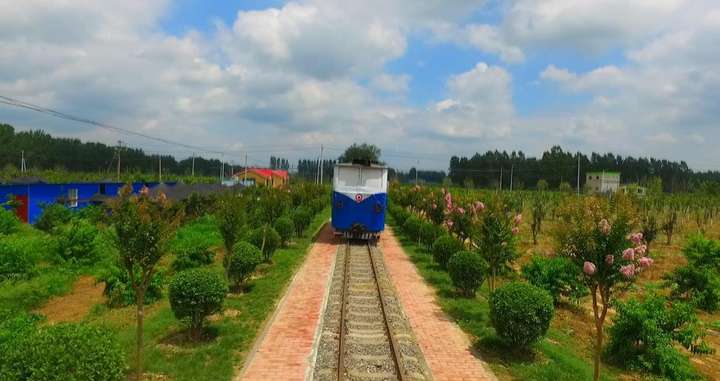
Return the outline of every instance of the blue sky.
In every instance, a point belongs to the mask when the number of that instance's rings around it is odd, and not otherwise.
[[[336,150],[358,140],[373,143],[396,155],[387,161],[402,168],[418,163],[428,168],[445,168],[451,154],[471,154],[489,149],[521,150],[536,156],[557,143],[568,149],[687,160],[694,168],[720,168],[720,154],[702,147],[720,137],[717,90],[720,86],[717,46],[720,42],[720,5],[711,0],[593,0],[425,0],[368,0],[362,3],[327,0],[207,2],[194,0],[116,1],[97,2],[81,0],[73,3],[38,2],[0,10],[0,46],[7,55],[0,62],[0,94],[5,95],[152,135],[171,136],[239,159],[248,151],[260,165],[271,155],[284,155],[293,160],[316,152],[322,144]],[[110,131],[0,107],[0,119],[22,129],[41,128],[56,134],[114,143],[120,138],[145,149],[187,156],[188,150],[121,136]]]

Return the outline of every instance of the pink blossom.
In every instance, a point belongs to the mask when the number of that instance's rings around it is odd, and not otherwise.
[[[648,257],[643,257],[639,259],[639,263],[640,267],[646,268],[651,266],[653,263],[654,262],[652,258]]]
[[[609,234],[611,230],[611,226],[607,220],[606,219],[602,219],[599,223],[599,227],[601,232],[603,235],[607,235]]]
[[[605,261],[608,265],[612,265],[614,262],[614,256],[612,255],[608,255],[605,257]]]
[[[644,245],[640,245],[634,249],[636,254],[639,256],[644,256],[647,250],[647,246],[643,244]]]
[[[638,233],[631,234],[629,237],[629,238],[636,246],[641,244],[643,239],[643,234],[640,232],[636,232]]]
[[[583,265],[583,269],[584,273],[591,276],[592,275],[596,272],[596,266],[592,262],[586,261],[585,261]]]
[[[451,220],[449,220],[446,222],[448,227],[452,228],[452,227],[454,224],[455,223]]]
[[[514,218],[514,222],[517,226],[518,225],[522,222],[522,214],[517,214]]]
[[[620,269],[620,272],[627,278],[632,278],[635,274],[635,266],[632,264],[624,266],[623,265]]]
[[[476,211],[483,211],[485,208],[485,204],[479,201],[475,201],[474,206]]]
[[[636,251],[632,248],[629,248],[623,251],[623,259],[628,260],[634,260],[635,252]]]
[[[436,203],[432,203],[432,208],[433,210],[437,209],[437,205]]]
[[[519,232],[520,231],[518,227],[513,227],[512,229],[512,233],[513,235],[517,235]]]
[[[457,212],[462,215],[465,213],[465,209],[460,207],[461,208],[457,208]]]

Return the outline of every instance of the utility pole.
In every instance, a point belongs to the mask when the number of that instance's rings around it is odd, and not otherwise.
[[[117,159],[118,159],[117,164],[117,182],[120,183],[121,162],[120,154],[121,146],[122,142],[118,140]]]
[[[224,161],[224,157],[225,156],[221,155],[221,168],[220,181],[221,185],[224,181]]]
[[[159,183],[162,184],[162,157],[159,153],[158,157],[159,163]]]
[[[579,197],[580,193],[580,154],[578,151],[577,156],[577,194]]]
[[[514,164],[511,165],[510,180],[510,192],[512,192],[513,188],[513,178],[514,168]]]
[[[323,171],[324,167],[323,158],[323,152],[324,148],[322,144],[321,143],[320,161],[320,184],[324,183],[323,182]]]
[[[192,158],[191,175],[191,177],[194,177],[195,175],[195,154],[193,151]]]
[[[500,182],[499,189],[502,193],[503,179],[503,168],[501,165],[500,172]]]
[[[244,174],[243,183],[246,184],[247,178],[248,167],[247,164],[247,153],[245,154],[244,167]]]
[[[417,165],[415,169],[415,184],[417,187],[418,183],[418,172],[419,164],[419,160],[417,160]]]
[[[319,180],[320,166],[320,162],[318,157],[318,160],[316,168],[316,176],[315,178],[316,184],[319,184]]]

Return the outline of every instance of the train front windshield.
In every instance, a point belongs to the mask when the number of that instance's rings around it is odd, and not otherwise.
[[[376,193],[381,193],[386,191],[385,183],[384,168],[350,167],[338,166],[334,177],[335,181],[335,191],[343,193],[349,192]]]

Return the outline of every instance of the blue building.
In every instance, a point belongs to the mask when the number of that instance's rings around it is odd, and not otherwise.
[[[10,198],[16,200],[19,205],[16,209],[16,213],[23,222],[35,223],[42,213],[42,209],[44,205],[61,202],[69,208],[78,209],[86,207],[92,203],[91,198],[98,195],[112,197],[116,196],[125,183],[108,182],[82,183],[64,183],[60,184],[46,183],[36,178],[20,178],[15,180],[10,184],[0,185],[0,203]],[[158,185],[157,183],[143,183],[139,182],[133,184],[133,192],[139,192],[142,187],[146,186],[151,189]]]

